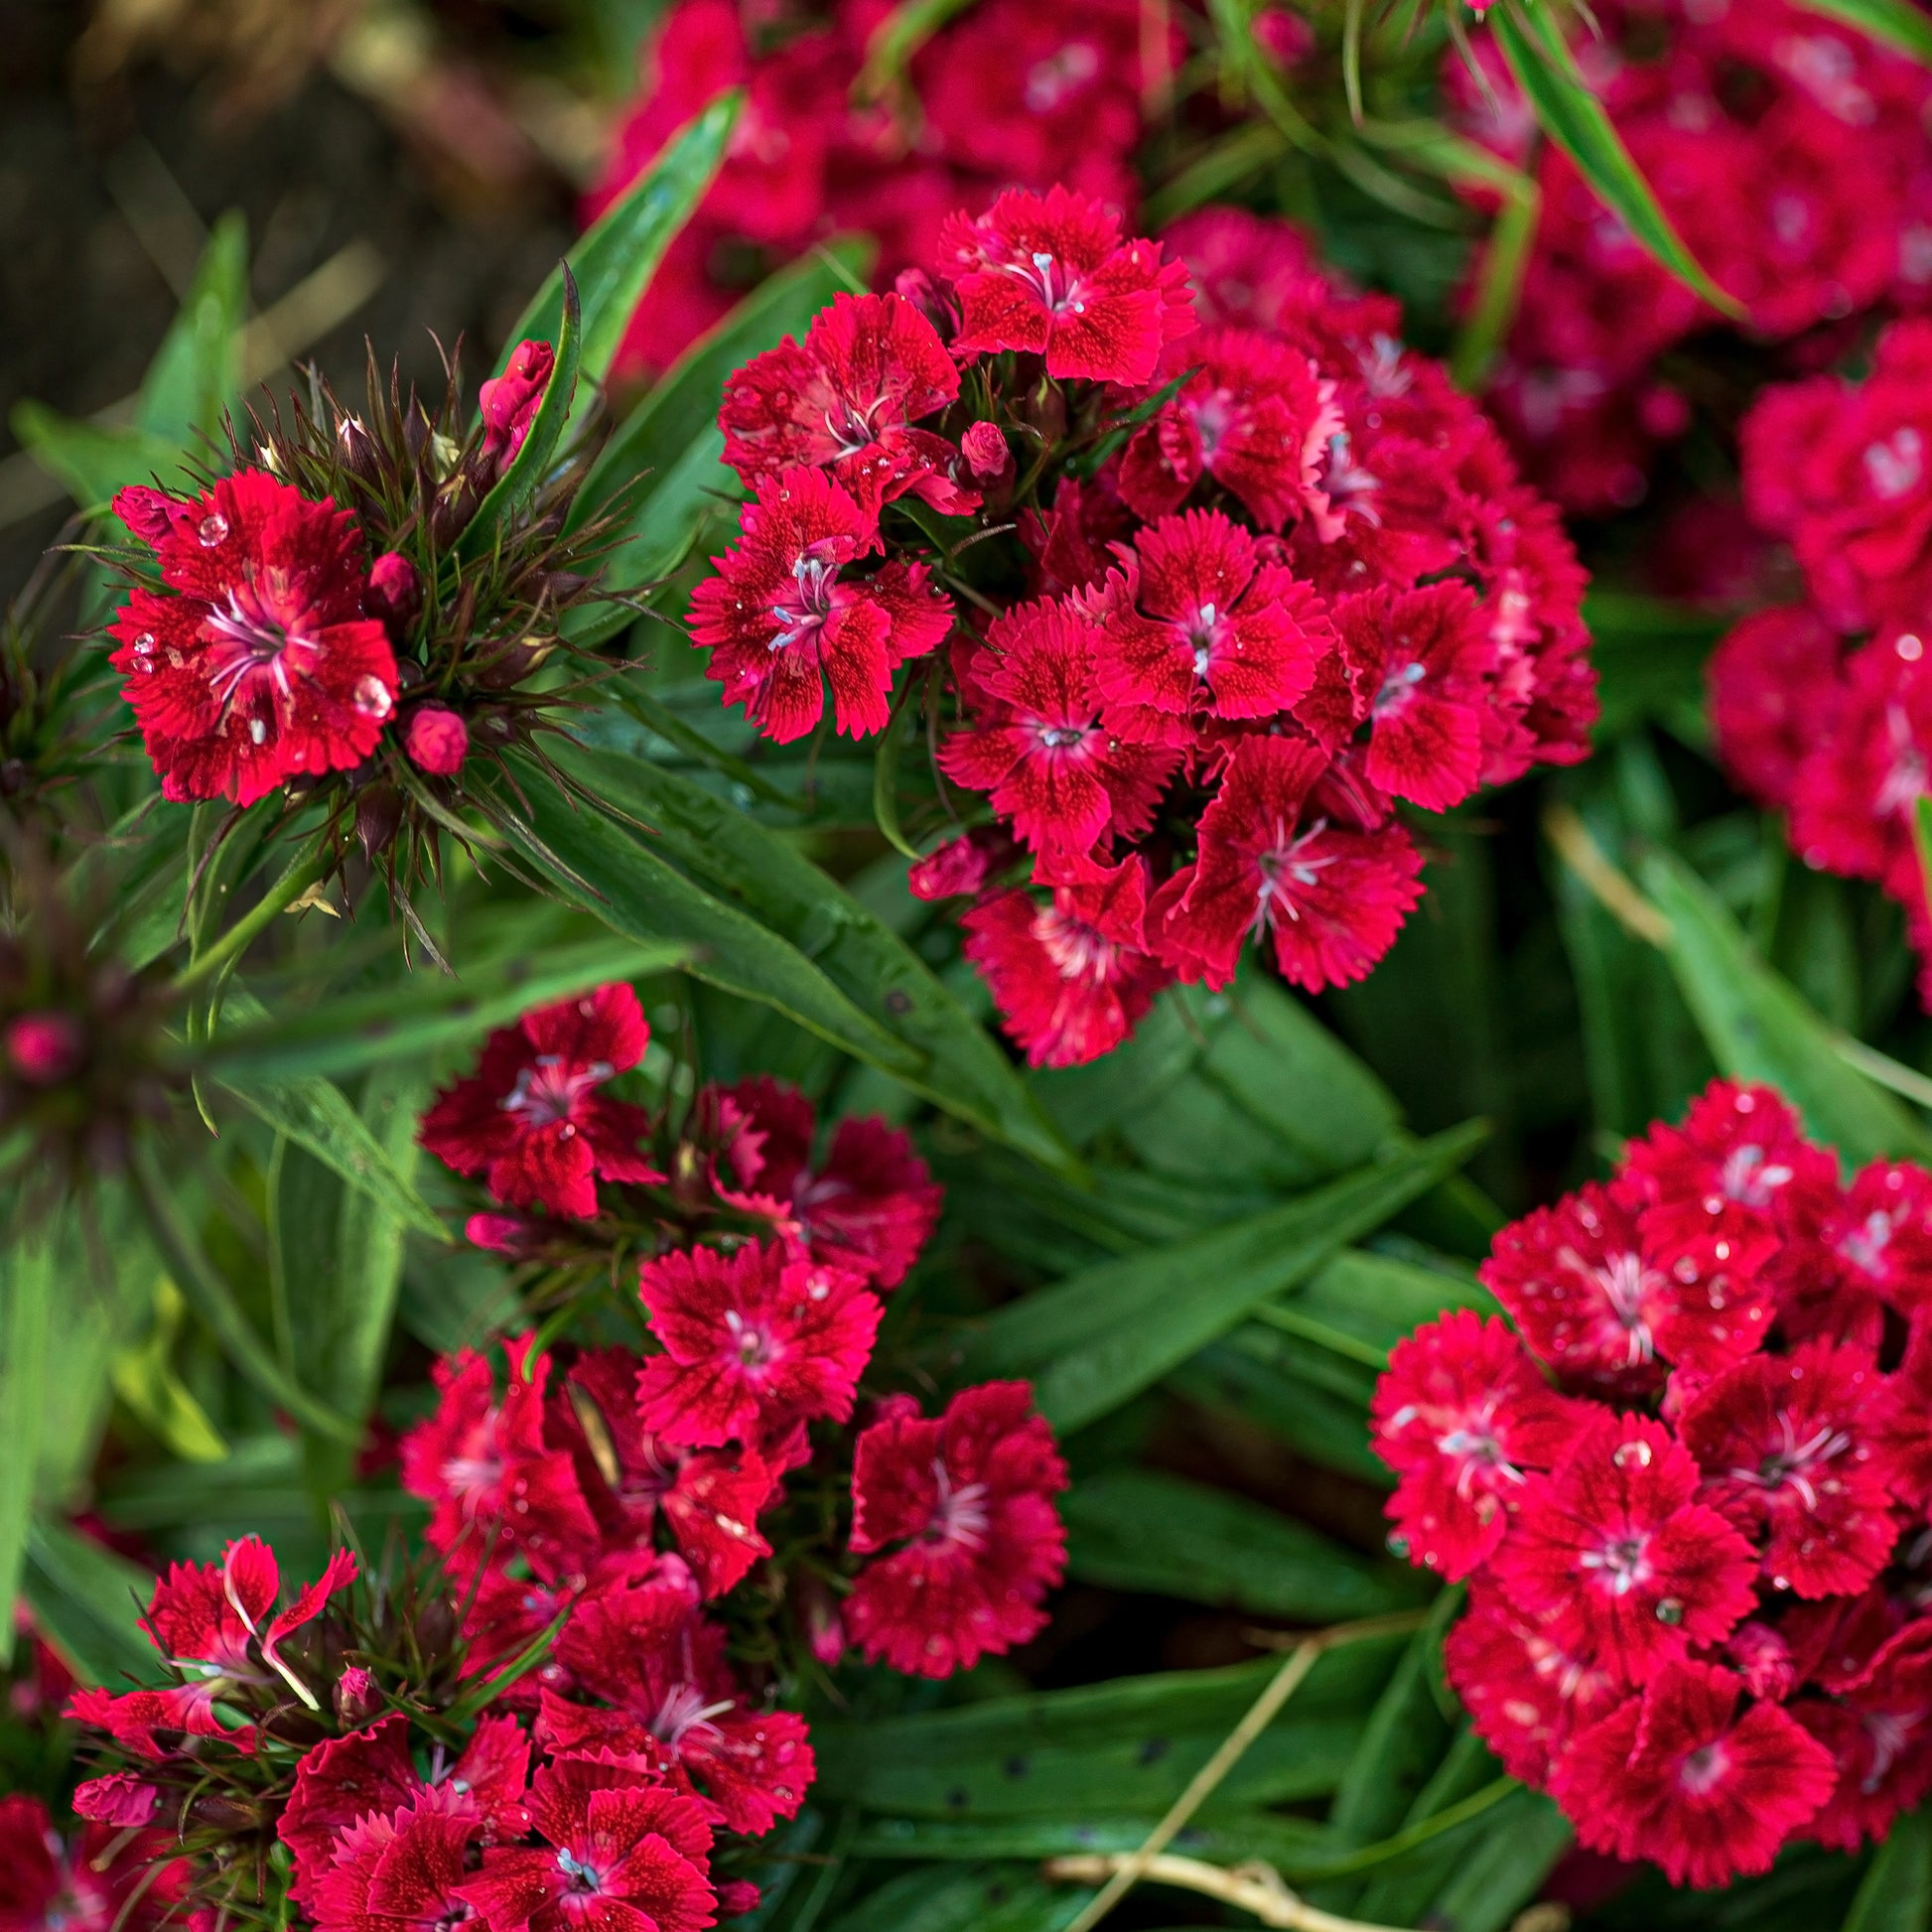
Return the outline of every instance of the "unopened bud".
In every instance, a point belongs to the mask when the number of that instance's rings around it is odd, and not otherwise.
[[[374,783],[363,788],[356,797],[355,814],[355,836],[370,862],[393,841],[401,823],[403,800],[401,789],[390,783]]]
[[[17,1076],[31,1086],[50,1087],[69,1078],[79,1067],[85,1054],[86,1038],[79,1022],[69,1015],[58,1012],[37,1012],[18,1017],[8,1025],[5,1036],[7,1061]]]
[[[383,1706],[371,1672],[358,1664],[345,1667],[335,1688],[334,1701],[337,1717],[345,1728],[355,1728],[367,1723]]]
[[[396,551],[377,556],[369,572],[363,595],[364,608],[381,621],[393,644],[403,642],[413,630],[423,607],[423,588],[420,574],[409,559]]]
[[[511,353],[501,375],[482,383],[478,400],[484,429],[483,454],[502,469],[514,458],[528,432],[555,365],[555,351],[549,343],[525,340]]]
[[[989,421],[977,421],[968,427],[962,438],[961,446],[967,465],[975,479],[983,484],[994,483],[1012,477],[1015,466],[1011,451],[1004,436],[995,424]]]
[[[447,777],[455,775],[466,761],[471,734],[458,712],[438,704],[423,704],[411,712],[403,728],[404,750],[412,761],[428,774]]]
[[[352,415],[345,414],[338,419],[337,432],[339,458],[344,468],[365,483],[375,482],[380,470],[379,456],[374,442],[360,420]]]

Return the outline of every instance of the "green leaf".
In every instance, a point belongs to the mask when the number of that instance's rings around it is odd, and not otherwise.
[[[1909,0],[1796,0],[1802,8],[1859,29],[1876,41],[1926,65],[1932,65],[1932,20]]]
[[[1390,1836],[1400,1824],[1449,1742],[1449,1726],[1435,1703],[1430,1679],[1431,1655],[1441,1633],[1429,1629],[1419,1632],[1408,1647],[1370,1717],[1339,1785],[1328,1819],[1332,1830],[1345,1842],[1361,1845]]]
[[[277,1081],[218,1083],[220,1089],[279,1134],[307,1150],[378,1205],[396,1214],[404,1225],[447,1245],[450,1233],[410,1183],[339,1088],[320,1077]]]
[[[144,378],[135,415],[135,428],[191,453],[199,436],[218,437],[224,413],[234,405],[240,392],[240,336],[247,308],[246,220],[232,210],[216,221],[180,311]]]
[[[1867,1870],[1842,1926],[1842,1932],[1926,1932],[1932,1925],[1932,1808],[1923,1806],[1896,1819]]]
[[[137,1345],[128,1347],[115,1356],[109,1369],[115,1393],[122,1403],[178,1459],[195,1463],[226,1460],[230,1449],[174,1367],[173,1352],[187,1312],[186,1302],[172,1281],[163,1275],[155,1282],[152,1322],[147,1336]]]
[[[1645,887],[1672,926],[1666,952],[1681,989],[1720,1067],[1733,1078],[1764,1081],[1779,1088],[1804,1115],[1809,1131],[1857,1166],[1882,1155],[1925,1161],[1932,1158],[1932,1135],[1904,1104],[1850,1065],[1840,1052],[1841,1039],[1760,957],[1709,887],[1677,857],[1660,851],[1649,855],[1641,868]]]
[[[583,325],[580,369],[583,380],[597,385],[605,381],[631,316],[668,247],[712,183],[744,104],[742,93],[721,94],[670,140],[634,185],[581,237],[562,265],[548,277],[507,337],[495,368],[500,375],[517,344],[527,339],[557,343],[566,309],[566,266],[581,291]]]
[[[1150,1592],[1315,1626],[1411,1606],[1431,1593],[1429,1582],[1403,1566],[1371,1563],[1291,1517],[1227,1492],[1148,1469],[1114,1468],[1075,1483],[1059,1503],[1069,1540],[1068,1567],[1072,1578],[1117,1589]]]
[[[1107,1263],[1000,1311],[966,1346],[963,1375],[967,1380],[1014,1374],[1034,1376],[1040,1413],[1065,1433],[1107,1414],[1239,1323],[1257,1306],[1312,1273],[1343,1246],[1371,1231],[1467,1158],[1487,1131],[1478,1123],[1445,1133],[1251,1219],[1175,1245]]]
[[[321,1003],[304,1011],[254,1021],[192,1046],[188,1062],[233,1082],[349,1073],[372,1064],[422,1058],[513,1022],[530,1008],[562,1001],[609,981],[639,979],[686,965],[690,949],[672,944],[602,938],[570,942],[469,969],[457,976],[419,971],[397,984]]]
[[[122,486],[158,482],[165,484],[178,481],[182,475],[178,449],[166,440],[132,428],[110,427],[66,418],[36,402],[24,401],[15,407],[10,421],[17,438],[41,466],[65,485],[78,507],[90,511],[102,508]]]
[[[1546,133],[1566,152],[1594,192],[1643,248],[1705,300],[1734,320],[1744,320],[1744,310],[1698,265],[1629,155],[1605,110],[1587,84],[1546,0],[1507,0],[1488,17],[1496,45]]]
[[[43,1520],[33,1525],[28,1538],[24,1592],[40,1633],[57,1649],[83,1685],[118,1687],[127,1679],[150,1684],[162,1678],[160,1660],[140,1620],[156,1581],[149,1573],[64,1525]]]
[[[855,1858],[946,1861],[988,1859],[1037,1860],[1083,1853],[1133,1852],[1146,1840],[1152,1821],[1148,1815],[1050,1815],[971,1821],[891,1818],[869,1819],[853,1843]],[[1175,1836],[1171,1851],[1226,1864],[1264,1858],[1287,1877],[1326,1867],[1338,1850],[1327,1828],[1300,1817],[1256,1811],[1230,1813],[1217,1808],[1208,1822],[1193,1822]]]
[[[599,863],[626,857],[675,874],[687,899],[696,890],[716,912],[755,924],[758,937],[732,983],[718,969],[729,955],[705,932],[679,932],[709,948],[693,973],[781,1008],[785,1005],[751,983],[753,972],[772,982],[800,982],[800,967],[833,989],[850,1017],[832,1031],[800,1003],[791,1016],[982,1131],[1049,1165],[1067,1166],[1072,1160],[1003,1051],[904,941],[783,839],[694,782],[642,760],[610,753],[572,750],[557,754],[559,763],[594,799],[651,830],[645,835],[569,809],[533,772],[528,783],[539,833],[547,844],[576,838],[566,856],[576,870],[611,895],[607,903],[582,902],[621,930],[636,931],[631,919],[676,913],[636,902],[633,887],[622,901],[580,864],[576,854],[600,848]]]
[[[457,542],[457,555],[466,561],[485,554],[498,539],[500,522],[538,490],[558,446],[576,398],[583,346],[579,293],[574,276],[567,263],[562,269],[562,304],[554,345],[554,361],[535,413],[513,459],[488,490]]]
[[[1268,1657],[1224,1669],[1135,1676],[1075,1689],[1033,1693],[914,1716],[814,1726],[819,1801],[844,1801],[889,1815],[965,1821],[1163,1812],[1221,1743],[1280,1666]],[[1217,1792],[1217,1802],[1233,1807],[1289,1802],[1332,1793],[1406,1637],[1369,1638],[1324,1652],[1282,1715],[1250,1748]]]
[[[22,1575],[40,1465],[39,1448],[48,1391],[53,1305],[59,1293],[56,1245],[49,1229],[29,1230],[14,1246],[0,1253],[0,1442],[8,1447],[0,1458],[0,1665],[11,1659],[15,1632],[14,1611]]]
[[[1338,1255],[1294,1293],[1257,1310],[1259,1319],[1352,1359],[1379,1368],[1390,1347],[1416,1327],[1449,1310],[1465,1308],[1484,1313],[1497,1312],[1493,1298],[1471,1278],[1379,1254],[1350,1249]]]
[[[1490,1813],[1490,1824],[1478,1844],[1467,1852],[1459,1868],[1419,1923],[1455,1928],[1455,1932],[1503,1932],[1540,1889],[1555,1863],[1570,1848],[1574,1838],[1569,1822],[1551,1798],[1524,1790],[1510,1795]]]
[[[1093,1895],[1092,1889],[1045,1882],[1025,1866],[993,1865],[981,1870],[936,1873],[912,1872],[896,1876],[854,1909],[834,1921],[830,1932],[1063,1932]]]
[[[131,1152],[130,1174],[156,1246],[185,1302],[213,1335],[235,1368],[268,1400],[318,1432],[359,1448],[361,1429],[302,1388],[256,1332],[184,1215],[147,1140],[137,1140]]]

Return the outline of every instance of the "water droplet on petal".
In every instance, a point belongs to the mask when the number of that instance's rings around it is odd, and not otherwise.
[[[1613,1451],[1612,1460],[1619,1468],[1636,1467],[1647,1467],[1652,1460],[1652,1451],[1648,1443],[1638,1440],[1623,1443]]]
[[[264,743],[267,735],[266,724],[260,717],[249,719],[248,730],[251,743],[258,746]]]
[[[372,718],[381,719],[388,715],[392,706],[392,697],[388,688],[382,681],[371,674],[365,674],[358,679],[353,691],[352,700],[355,711]]]
[[[134,638],[132,647],[137,654],[146,655],[153,652],[157,641],[153,632],[144,630]]]
[[[204,517],[198,527],[198,538],[205,547],[215,547],[224,541],[229,534],[230,526],[227,518],[218,511],[212,511]]]
[[[1674,1626],[1682,1623],[1685,1613],[1685,1606],[1681,1599],[1671,1596],[1666,1596],[1658,1600],[1655,1610],[1656,1619],[1661,1623]]]

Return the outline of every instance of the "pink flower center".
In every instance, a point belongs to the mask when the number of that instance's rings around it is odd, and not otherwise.
[[[1880,1277],[1885,1273],[1887,1252],[1895,1228],[1892,1218],[1883,1210],[1873,1210],[1860,1227],[1842,1237],[1835,1247],[1839,1255],[1869,1276]]]
[[[1908,425],[1896,430],[1891,437],[1868,446],[1863,455],[1863,466],[1867,483],[1873,493],[1882,499],[1893,500],[1918,487],[1925,476],[1924,440],[1918,428]]]
[[[834,613],[837,601],[835,591],[839,567],[837,561],[809,549],[799,557],[793,567],[794,591],[789,601],[774,601],[769,611],[779,627],[767,643],[767,651],[775,652],[807,640],[815,641]]]
[[[1216,389],[1191,406],[1191,412],[1204,458],[1210,465],[1233,422],[1235,412],[1233,398],[1225,386]]]
[[[1358,361],[1363,381],[1370,394],[1386,398],[1398,397],[1406,393],[1413,384],[1413,372],[1403,366],[1404,349],[1401,343],[1386,335],[1378,334],[1372,338],[1368,349],[1358,351]]]
[[[1756,1469],[1738,1468],[1731,1470],[1732,1478],[1774,1492],[1788,1486],[1801,1496],[1807,1508],[1815,1510],[1819,1501],[1811,1472],[1851,1448],[1851,1434],[1826,1424],[1801,1443],[1793,1417],[1786,1411],[1780,1411],[1777,1418],[1783,1439],[1780,1447],[1763,1454]]]
[[[615,1069],[609,1062],[572,1063],[559,1055],[540,1055],[531,1065],[520,1070],[510,1094],[498,1102],[500,1109],[514,1116],[521,1128],[532,1130],[571,1120],[587,1095],[614,1075]]]
[[[1886,721],[1891,760],[1873,803],[1873,809],[1879,816],[1887,816],[1909,808],[1926,789],[1927,769],[1924,754],[1916,744],[1912,726],[1899,705],[1887,706]]]
[[[1371,499],[1381,486],[1380,480],[1354,461],[1350,436],[1346,431],[1339,431],[1329,439],[1326,465],[1320,485],[1333,511],[1344,514],[1351,511],[1373,526],[1380,527],[1380,517]]]
[[[560,1849],[557,1854],[557,1865],[568,1881],[568,1892],[575,1896],[596,1895],[602,1892],[604,1875],[599,1869],[566,1849]]]
[[[309,633],[314,617],[285,571],[272,568],[258,576],[251,566],[243,582],[230,590],[224,605],[211,608],[204,622],[204,635],[211,647],[207,656],[211,690],[226,706],[243,688],[263,679],[270,680],[282,701],[291,699],[290,674],[305,675],[307,663],[319,650],[318,640]]]
[[[889,398],[882,393],[864,408],[848,396],[838,395],[829,403],[824,416],[824,427],[839,457],[856,455],[880,440],[877,424],[880,414],[887,409]]]
[[[1598,1288],[1613,1321],[1627,1332],[1629,1367],[1652,1360],[1655,1343],[1644,1310],[1644,1301],[1652,1276],[1637,1253],[1628,1251],[1610,1256],[1601,1265],[1590,1265],[1575,1249],[1565,1248],[1558,1259],[1587,1277]]]
[[[1580,1560],[1583,1568],[1598,1574],[1602,1587],[1613,1596],[1622,1596],[1648,1580],[1652,1573],[1647,1554],[1650,1538],[1648,1533],[1633,1533],[1609,1539],[1596,1549],[1584,1552]]]
[[[1427,668],[1422,662],[1413,660],[1390,667],[1372,705],[1373,714],[1378,718],[1398,715],[1411,703],[1427,673]]]
[[[1299,922],[1300,915],[1292,890],[1298,887],[1306,891],[1319,887],[1321,872],[1333,862],[1332,855],[1313,856],[1311,845],[1326,830],[1326,819],[1320,819],[1297,837],[1283,821],[1276,821],[1274,845],[1255,856],[1255,865],[1260,876],[1256,910],[1251,929],[1257,933],[1272,925],[1279,913]]]
[[[1056,753],[1082,750],[1092,733],[1091,725],[1049,724],[1035,722],[1032,727],[1041,751]]]
[[[1689,1752],[1682,1760],[1679,1767],[1679,1783],[1686,1792],[1694,1796],[1705,1796],[1723,1781],[1730,1767],[1728,1756],[1721,1742],[1713,1742]]]
[[[1033,932],[1062,981],[1090,981],[1096,986],[1104,985],[1112,976],[1121,949],[1093,927],[1050,906],[1036,913],[1033,923]]]
[[[1861,1724],[1870,1741],[1872,1761],[1860,1786],[1865,1795],[1876,1793],[1893,1764],[1904,1750],[1922,1721],[1923,1713],[1866,1712],[1861,1715]]]
[[[766,1325],[747,1319],[738,1311],[726,1311],[725,1321],[732,1340],[733,1351],[740,1366],[747,1371],[760,1370],[769,1367],[780,1352],[778,1344]]]
[[[1526,1479],[1522,1472],[1507,1459],[1494,1427],[1492,1405],[1487,1405],[1436,1439],[1439,1452],[1457,1463],[1456,1492],[1467,1499],[1480,1474],[1488,1473],[1504,1481],[1523,1483]]]
[[[1738,1203],[1760,1209],[1770,1206],[1776,1189],[1791,1181],[1793,1170],[1787,1165],[1769,1163],[1762,1147],[1750,1143],[1733,1149],[1725,1159],[1722,1172],[1721,1185],[1725,1196]]]
[[[1069,42],[1053,55],[1039,61],[1029,70],[1023,91],[1027,108],[1031,113],[1043,114],[1057,108],[1097,74],[1100,63],[1096,50],[1085,42]]]
[[[986,1484],[977,1482],[955,1485],[943,1461],[936,1458],[932,1466],[937,1495],[934,1510],[923,1534],[928,1541],[960,1545],[970,1549],[984,1548],[990,1528],[989,1490]]]
[[[679,1751],[685,1738],[694,1733],[703,1733],[701,1741],[715,1744],[721,1740],[721,1734],[712,1720],[731,1711],[735,1700],[707,1701],[703,1692],[695,1685],[687,1682],[677,1685],[667,1693],[650,1726],[652,1732],[675,1754]]]
[[[1080,315],[1085,313],[1085,285],[1077,274],[1049,252],[1034,251],[1023,261],[1012,261],[1000,264],[1003,269],[1026,283],[1053,315],[1071,314]]]

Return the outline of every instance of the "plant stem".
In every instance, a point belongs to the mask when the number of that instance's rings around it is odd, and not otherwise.
[[[188,991],[203,982],[239,954],[281,913],[285,911],[321,879],[327,867],[324,839],[320,836],[298,855],[268,888],[259,901],[178,974],[173,984],[176,992]]]
[[[1273,1868],[1261,1863],[1224,1867],[1191,1858],[1164,1855],[1146,1861],[1136,1874],[1160,1883],[1205,1895],[1250,1914],[1267,1927],[1286,1928],[1288,1932],[1396,1932],[1400,1929],[1343,1918],[1308,1904],[1285,1885]],[[1107,1878],[1110,1886],[1126,1874],[1140,1855],[1072,1855],[1050,1860],[1043,1868],[1047,1877],[1088,1883]],[[1086,1922],[1084,1915],[1068,1931],[1074,1932]],[[1109,1894],[1104,1890],[1094,1902],[1096,1906]]]

